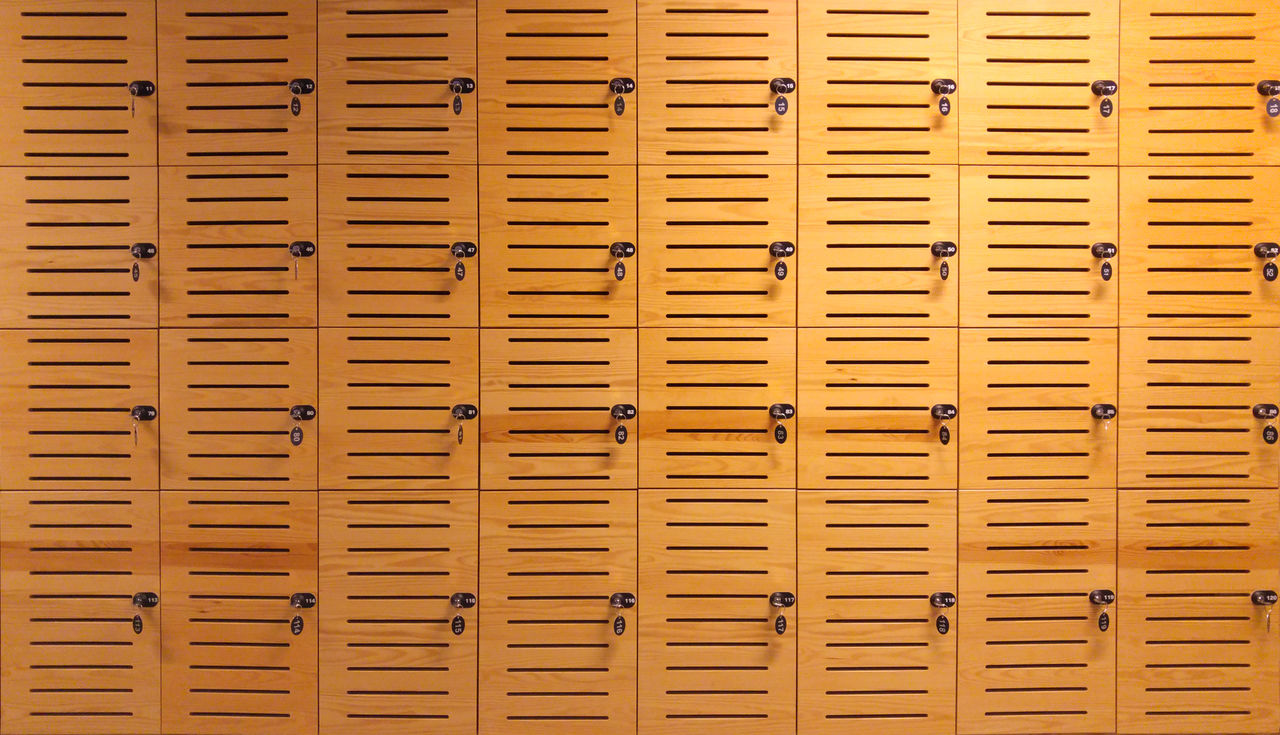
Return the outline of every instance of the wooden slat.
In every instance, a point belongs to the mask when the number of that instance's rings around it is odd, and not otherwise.
[[[159,593],[158,497],[155,492],[11,492],[0,495],[0,589],[0,625],[5,633],[0,663],[4,678],[0,724],[6,732],[144,735],[160,731],[160,609],[133,607],[132,596],[141,592]]]
[[[476,726],[476,680],[477,608],[455,608],[450,602],[454,593],[477,594],[478,499],[475,491],[363,492],[320,494],[320,579],[320,732],[335,734],[413,735],[427,730],[444,735],[474,735]],[[461,630],[455,632],[456,617],[462,618]]]

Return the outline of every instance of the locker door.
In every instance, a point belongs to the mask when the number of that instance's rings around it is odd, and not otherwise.
[[[1117,164],[1117,117],[1124,112],[1118,109],[1119,0],[1081,0],[1065,7],[1060,0],[978,0],[960,3],[960,79],[964,82],[967,105],[961,120],[960,147],[962,164],[1088,164],[1111,165]]]
[[[0,142],[0,165],[154,165],[156,161],[156,68],[155,3],[150,0],[23,0],[5,3],[0,10]],[[143,82],[137,89],[142,93],[150,83],[151,95],[131,96],[130,83]]]
[[[960,452],[960,488],[1115,488],[1117,440],[1120,422],[1129,418],[1117,412],[1117,330],[1063,329],[1055,330],[960,330],[960,375],[961,415],[966,431]]]
[[[5,263],[6,287],[0,294],[0,327],[155,327],[157,318],[157,186],[155,169],[131,168],[60,169],[56,168],[0,168],[0,258]]]
[[[1260,95],[1258,83],[1278,75],[1274,60],[1280,52],[1280,6],[1266,0],[1228,0],[1212,5],[1212,12],[1195,0],[1123,0],[1121,44],[1124,49],[1120,70],[1122,87],[1131,97],[1121,124],[1121,161],[1133,165],[1280,164],[1280,155],[1275,146],[1280,127],[1266,112],[1269,95]]]
[[[636,730],[636,492],[541,491],[537,492],[482,492],[480,524],[481,616],[480,671],[480,734],[585,735],[604,731],[625,735]]]
[[[1280,480],[1278,444],[1266,440],[1278,422],[1255,416],[1280,402],[1280,336],[1272,329],[1125,329],[1120,347],[1120,405],[1123,412],[1120,434],[1119,482],[1122,487],[1275,487]]]
[[[1081,491],[961,491],[959,502],[959,596],[965,603],[964,625],[959,628],[959,668],[958,731],[961,735],[995,733],[1101,733],[1114,731],[1116,693],[1115,606],[1091,603],[1094,591],[1100,600],[1116,589],[1116,493],[1112,489]]]
[[[1117,322],[1117,284],[1122,275],[1116,262],[1118,181],[1116,168],[965,167],[961,174],[961,229],[967,268],[961,283],[961,326],[1115,326]]]
[[[475,330],[322,329],[319,340],[321,360],[318,408],[325,418],[320,427],[320,443],[326,448],[320,470],[320,487],[327,489],[369,489],[476,488],[480,435],[472,411],[479,404],[478,373],[478,338]]]
[[[959,236],[958,169],[950,166],[872,167],[801,166],[800,174],[800,240],[805,247],[798,301],[800,326],[956,326],[958,317],[958,248]]]
[[[474,163],[476,159],[476,24],[475,3],[461,0],[385,0],[373,6],[352,0],[318,0],[319,84],[324,88],[318,99],[319,160],[326,163],[358,162],[389,163]],[[458,79],[458,95],[450,85]]]
[[[857,732],[869,735],[899,735],[905,728],[921,735],[945,735],[955,732],[956,680],[956,500],[954,492],[801,492],[798,497],[799,597],[806,603],[799,631],[799,732],[816,734]]]
[[[798,439],[804,446],[804,460],[798,464],[800,488],[956,488],[959,439],[954,415],[957,405],[957,332],[952,329],[890,330],[800,329],[798,353],[807,356],[799,365]]]
[[[1126,168],[1121,169],[1121,225],[1120,246],[1128,266],[1120,297],[1122,324],[1136,326],[1280,326],[1280,282],[1266,280],[1266,272],[1280,248],[1267,242],[1275,239],[1280,220],[1273,212],[1280,183],[1280,171],[1266,168]]]
[[[637,343],[635,330],[483,330],[481,337],[482,470],[482,489],[636,488]]]
[[[336,734],[416,735],[427,730],[440,735],[474,735],[476,726],[477,565],[478,503],[475,491],[320,493],[320,598],[325,602],[320,614],[320,732]]]
[[[796,487],[795,461],[796,331],[788,329],[721,330],[717,329],[645,329],[641,335],[641,406],[643,487]]]
[[[162,117],[160,129],[160,161],[163,165],[276,163],[313,164],[316,160],[316,108],[317,104],[316,71],[316,10],[314,0],[168,0],[157,3]]]
[[[800,159],[802,163],[957,163],[957,92],[954,86],[958,77],[957,44],[957,3],[952,0],[808,0],[799,3],[800,65],[808,106],[800,127]]]
[[[325,251],[318,255],[320,324],[324,326],[440,326],[474,327],[478,325],[478,269],[473,248],[477,242],[477,187],[475,166],[338,166],[319,166],[320,244]]]
[[[576,167],[484,167],[481,172],[481,247],[483,321],[484,326],[635,326],[636,308],[636,168],[620,166]]]
[[[622,0],[601,0],[587,4],[558,0],[479,0],[478,9],[480,83],[476,91],[480,121],[480,159],[481,163],[634,164],[636,141],[636,3]]]
[[[160,170],[161,204],[161,321],[162,326],[314,326],[316,322],[316,169],[309,167],[223,167],[165,167]]]
[[[146,595],[159,592],[158,499],[154,492],[11,492],[0,494],[0,568],[0,624],[5,634],[0,663],[5,673],[0,725],[7,733],[115,733],[131,735],[160,732],[160,614]]]
[[[317,702],[317,509],[315,493],[250,493],[161,493],[162,583],[165,595],[162,677],[164,690],[163,731],[197,734],[277,735],[282,732],[300,735],[316,732]]]
[[[641,490],[640,495],[640,540],[641,590],[639,711],[641,735],[746,735],[796,732],[796,519],[795,490],[735,491]]]
[[[161,402],[167,414],[161,437],[166,446],[161,466],[163,489],[239,489],[257,486],[271,490],[314,489],[317,481],[316,390],[316,335],[314,330],[162,330],[160,340]]]
[[[0,331],[0,489],[155,489],[158,481],[157,378],[156,333],[148,330],[63,330]]]
[[[1280,626],[1267,627],[1268,607],[1250,603],[1256,590],[1276,590],[1280,584],[1277,568],[1277,493],[1272,490],[1149,490],[1119,493],[1119,589],[1126,616],[1119,638],[1118,731],[1124,733],[1196,732],[1201,733],[1275,732],[1280,726],[1280,645],[1276,642]]]
[[[640,77],[646,86],[639,91],[642,107],[639,137],[640,161],[645,164],[724,163],[795,163],[799,109],[796,8],[795,0],[711,0],[694,4],[677,0],[638,0],[638,29],[640,53]]]
[[[640,241],[638,256],[642,270],[639,311],[640,326],[794,326],[796,303],[796,166],[749,166],[650,167],[640,167]]]

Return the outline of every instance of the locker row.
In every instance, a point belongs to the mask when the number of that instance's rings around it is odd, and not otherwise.
[[[0,489],[406,489],[743,488],[1083,488],[1276,487],[1280,477],[1277,417],[1280,400],[1280,329],[847,330],[843,329],[445,330],[173,330],[11,330],[0,332]]]
[[[1065,12],[1059,0],[713,0],[691,6],[680,0],[379,0],[8,0],[0,25],[0,164],[163,164],[280,162],[685,163],[763,162],[1209,164],[1278,164],[1280,8],[1268,0],[1226,0],[1207,13],[1198,0],[1081,0]]]
[[[0,298],[0,327],[305,326],[992,326],[1279,326],[1280,167],[1195,168],[876,166],[525,167],[519,166],[323,166],[0,168],[0,263],[14,278]]]
[[[0,651],[7,680],[0,696],[0,731],[7,733],[421,733],[699,733],[928,733],[1275,733],[1280,726],[1280,621],[1270,621],[1280,582],[1276,490],[873,491],[694,490],[494,492],[465,491],[172,493],[134,492],[21,492],[0,494]]]

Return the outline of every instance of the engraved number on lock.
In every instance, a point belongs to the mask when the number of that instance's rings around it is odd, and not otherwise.
[[[302,634],[304,627],[304,622],[302,617],[298,615],[295,615],[290,622],[290,627],[292,634],[296,636]]]
[[[465,619],[460,615],[456,615],[452,618],[451,625],[451,631],[456,636],[462,635],[465,630]]]

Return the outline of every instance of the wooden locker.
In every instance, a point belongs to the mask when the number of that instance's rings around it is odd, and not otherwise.
[[[353,0],[318,0],[318,84],[324,88],[318,99],[318,159],[324,163],[474,163],[476,159],[476,3],[462,0],[384,0],[373,5]]]
[[[637,355],[636,330],[492,330],[482,330],[480,378],[481,400],[481,489],[512,489],[635,488],[637,480]]]
[[[1118,259],[1117,168],[1096,167],[963,167],[961,175],[960,215],[966,270],[961,282],[961,326],[1031,326],[1035,327],[1116,326],[1118,317]]]
[[[1118,160],[1117,118],[1124,113],[1118,108],[1119,0],[1081,0],[1068,6],[1057,0],[973,0],[959,3],[960,40],[959,44],[960,78],[965,86],[966,104],[960,123],[960,161],[967,164],[1084,164],[1115,165]]]
[[[1280,164],[1280,155],[1275,146],[1280,124],[1266,113],[1268,101],[1280,88],[1265,95],[1258,88],[1259,83],[1277,75],[1273,61],[1280,53],[1280,6],[1266,0],[1224,0],[1208,6],[1195,0],[1126,0],[1122,3],[1120,84],[1130,99],[1120,125],[1122,163],[1134,165]]]
[[[478,326],[477,207],[477,174],[474,166],[392,166],[323,165],[319,167],[319,237],[325,253],[318,256],[319,316],[321,326],[364,326],[471,327]]]
[[[1116,679],[1116,499],[1115,489],[1045,490],[959,491],[959,596],[966,610],[959,633],[957,730],[961,735],[997,733],[1103,733],[1115,731]]]
[[[479,735],[519,734],[587,735],[606,731],[625,735],[636,729],[636,493],[632,491],[537,491],[480,493],[480,617],[481,621]]]
[[[156,4],[151,0],[13,0],[0,7],[0,119],[0,166],[31,165],[125,165],[148,166],[156,164]]]
[[[1121,487],[1263,487],[1274,488],[1280,480],[1280,458],[1274,438],[1277,421],[1264,418],[1280,401],[1280,335],[1273,329],[1131,329],[1121,330],[1120,357],[1120,431],[1119,482]]]
[[[634,164],[636,160],[636,3],[628,0],[603,0],[587,3],[560,0],[479,0],[478,5],[478,56],[480,81],[476,93],[480,117],[480,163],[545,164]]]
[[[816,735],[854,731],[868,735],[899,735],[905,728],[920,735],[947,735],[955,732],[957,607],[956,588],[956,501],[955,492],[880,491],[834,492],[802,491],[798,494],[799,596],[805,604],[799,630],[799,731]]]
[[[0,258],[4,261],[7,287],[0,295],[0,327],[155,327],[157,323],[157,185],[155,168],[101,168],[89,169],[0,167]]]
[[[915,327],[954,326],[958,325],[959,237],[958,168],[951,166],[800,166],[799,237],[805,248],[797,300],[800,326],[874,326]]]
[[[797,168],[793,166],[723,166],[671,167],[641,166],[640,171],[640,290],[639,317],[641,326],[795,326],[797,270],[796,225]]]
[[[794,490],[640,490],[640,576],[641,580],[639,722],[639,735],[747,735],[796,732],[796,617],[796,507]]]
[[[636,314],[636,168],[623,166],[515,167],[484,166],[480,175],[481,218],[482,322],[484,326],[558,326],[583,327],[635,326]]]
[[[1119,592],[1126,619],[1119,633],[1118,732],[1127,733],[1197,732],[1206,733],[1275,732],[1280,726],[1280,626],[1268,626],[1269,607],[1251,603],[1252,593],[1280,588],[1276,490],[1122,490],[1119,500]]]
[[[0,330],[0,489],[52,490],[57,489],[155,489],[158,485],[158,435],[157,346],[155,330]]]
[[[322,489],[372,489],[477,488],[480,435],[478,424],[478,336],[476,330],[324,329],[320,331],[319,411],[324,417],[319,436],[326,460],[320,465],[319,484]]]
[[[1120,248],[1128,267],[1120,292],[1120,319],[1124,326],[1280,326],[1280,282],[1265,280],[1280,247],[1273,242],[1280,219],[1273,210],[1280,185],[1280,170],[1265,168],[1168,168],[1124,167],[1120,175]]]
[[[316,74],[316,0],[166,0],[157,3],[161,106],[159,154],[162,165],[278,163],[315,164],[317,103]]]
[[[797,439],[804,448],[798,470],[800,488],[920,489],[957,487],[957,454],[958,358],[957,331],[952,329],[799,329],[798,354],[803,356],[798,371]]]
[[[796,487],[796,432],[795,421],[796,331],[791,329],[641,329],[640,370],[641,384],[641,487],[785,487]]]
[[[644,164],[727,163],[796,163],[799,106],[796,0],[714,0],[693,4],[679,0],[638,0],[638,43],[640,50],[640,77],[646,86],[639,91],[642,108],[639,135],[640,162]]]
[[[160,493],[164,641],[162,674],[164,691],[163,731],[167,733],[265,735],[316,733],[317,715],[317,494],[248,492]]]
[[[1118,410],[1116,329],[960,330],[960,396],[965,438],[960,449],[960,488],[1115,488],[1116,480],[1117,435],[1126,416]]]
[[[807,110],[800,122],[800,163],[956,163],[958,155],[958,114],[957,3],[953,0],[806,0],[799,2],[800,76],[805,83]]]
[[[166,447],[160,467],[162,489],[239,489],[257,486],[271,490],[311,490],[317,487],[316,330],[162,330],[160,335],[161,403],[167,413],[161,436]]]
[[[11,492],[0,494],[0,567],[0,622],[5,636],[0,661],[5,678],[0,701],[0,728],[7,733],[78,733],[138,735],[160,732],[160,614],[158,609],[159,565],[158,497],[155,492],[46,492]]]
[[[319,596],[325,603],[320,612],[320,732],[335,734],[417,735],[425,730],[442,735],[474,735],[476,727],[477,580],[478,499],[473,491],[320,492],[320,563]]]

